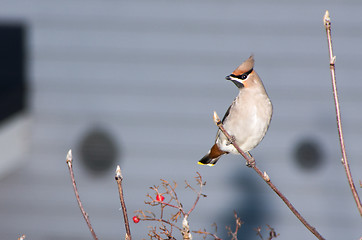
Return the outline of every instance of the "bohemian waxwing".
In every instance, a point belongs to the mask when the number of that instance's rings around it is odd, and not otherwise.
[[[272,116],[272,104],[266,92],[262,82],[257,73],[253,70],[254,64],[254,59],[252,55],[247,60],[240,65],[234,72],[226,77],[226,80],[232,81],[239,89],[239,93],[225,114],[222,120],[225,129],[234,139],[240,148],[247,153],[258,145],[266,133]],[[216,136],[215,143],[208,152],[198,163],[202,165],[206,165],[213,166],[219,159],[222,155],[230,153],[238,154],[238,152],[233,145],[229,142],[224,134],[219,129]]]

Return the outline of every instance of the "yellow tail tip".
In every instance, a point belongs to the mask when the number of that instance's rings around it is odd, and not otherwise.
[[[201,165],[205,166],[206,165],[211,167],[215,165],[216,164],[212,164],[210,163],[206,164],[201,162],[198,162],[199,165]]]

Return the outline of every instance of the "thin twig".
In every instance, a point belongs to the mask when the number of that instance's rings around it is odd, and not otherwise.
[[[232,237],[231,240],[238,240],[238,237],[237,237],[239,229],[240,229],[243,223],[239,217],[237,215],[236,211],[234,211],[235,223],[236,224],[235,227],[235,231],[232,231],[230,226],[227,226],[226,228],[228,231],[228,235],[230,235]]]
[[[162,183],[163,186],[170,196],[171,197],[170,202],[174,199],[177,204],[179,206],[175,208],[177,208],[181,211],[184,216],[185,216],[185,211],[184,213],[183,207],[180,201],[179,200],[176,190],[177,184],[178,183],[174,182],[174,186],[171,185],[168,181],[161,179]]]
[[[273,228],[268,225],[267,224],[269,232],[268,240],[272,240],[272,239],[277,237],[279,236],[274,229],[275,228]],[[255,229],[257,237],[258,236],[261,240],[265,240],[264,239],[261,233],[262,229],[260,226]]]
[[[165,194],[167,194],[171,197],[169,201],[168,202],[156,200],[150,195],[148,193],[147,197],[148,197],[153,201],[145,201],[145,204],[149,204],[150,206],[154,206],[161,205],[161,212],[160,216],[161,220],[163,218],[164,208],[167,206],[173,208],[178,209],[178,213],[176,214],[174,219],[177,221],[179,214],[182,214],[184,216],[187,214],[184,212],[182,204],[178,201],[177,195],[174,188],[168,183],[168,181],[161,179],[162,183],[162,185],[166,191]],[[149,188],[153,190],[156,192],[156,196],[160,196],[163,194],[160,194],[158,190],[159,186],[154,186]],[[170,203],[174,200],[177,204],[177,205],[172,204]]]
[[[222,131],[229,141],[246,160],[247,161],[249,166],[261,177],[267,184],[284,202],[293,213],[304,225],[307,229],[311,232],[319,239],[324,239],[315,228],[308,223],[294,207],[290,202],[278,189],[271,181],[270,178],[266,172],[263,173],[256,165],[255,160],[250,158],[244,153],[225,129],[221,121],[216,112],[214,112],[214,121],[218,128]]]
[[[201,230],[201,229],[196,231],[194,230],[191,232],[199,234],[202,235],[204,235],[204,238],[205,240],[207,236],[210,236],[214,238],[214,240],[223,240],[216,235],[216,234],[208,232],[204,229],[205,230]]]
[[[197,182],[199,185],[199,191],[196,191],[186,180],[186,187],[187,187],[194,191],[197,195],[197,196],[193,205],[187,213],[186,216],[189,216],[191,213],[195,208],[201,196],[206,197],[206,195],[202,193],[202,187],[207,183],[203,183],[202,180],[202,178],[199,172],[196,172],[198,176],[196,177],[195,177]]]
[[[159,218],[151,218],[145,217],[147,218],[143,218],[140,220],[147,221],[155,221],[165,223],[177,229],[181,232],[182,230],[181,228],[171,222],[170,221]]]
[[[122,178],[121,170],[119,165],[117,165],[115,179],[117,183],[119,192],[121,206],[122,208],[124,220],[126,232],[125,240],[131,240],[131,234],[128,217],[127,215],[127,211],[124,198],[122,184],[123,176]]]
[[[199,189],[194,188],[185,180],[186,188],[190,189],[198,195],[189,211],[185,211],[183,205],[179,199],[176,191],[177,183],[174,181],[172,185],[166,180],[161,179],[161,186],[156,186],[150,187],[156,194],[156,198],[155,198],[149,194],[146,196],[151,200],[144,203],[153,206],[161,206],[161,215],[158,219],[153,212],[138,210],[139,215],[144,216],[138,218],[142,221],[146,220],[149,221],[157,221],[166,226],[172,227],[170,232],[165,231],[166,228],[162,229],[158,226],[159,231],[155,230],[156,228],[150,230],[150,236],[154,237],[158,239],[159,233],[167,235],[168,233],[172,233],[172,228],[179,230],[183,237],[183,239],[192,239],[191,231],[189,225],[188,218],[195,208],[201,197],[206,197],[206,195],[202,193],[202,189],[206,182],[203,182],[201,176],[197,171],[197,175],[195,178],[198,185]],[[177,209],[177,212],[171,215],[170,219],[168,220],[163,219],[163,209],[167,207]],[[174,224],[178,221],[181,216],[182,218],[182,229]],[[162,196],[166,196],[167,201],[164,200],[166,199]],[[160,187],[163,187],[162,191],[161,192]],[[149,213],[146,216],[145,212]]]
[[[342,154],[342,162],[344,166],[348,181],[353,196],[355,200],[356,204],[361,216],[362,216],[362,206],[361,201],[355,187],[349,165],[346,152],[342,128],[341,117],[337,89],[335,71],[335,62],[336,56],[333,55],[332,43],[331,34],[331,23],[329,13],[327,10],[323,19],[325,28],[326,30],[328,45],[330,60],[330,68],[332,84],[335,105],[337,125],[339,136],[340,145]]]
[[[277,234],[275,230],[274,231],[274,227],[273,229],[270,225],[267,225],[269,230],[269,235],[268,240],[270,240],[279,236],[279,234]]]
[[[73,169],[72,164],[72,154],[71,150],[69,150],[66,157],[66,162],[68,166],[72,182],[74,191],[76,198],[77,201],[82,214],[85,220],[92,235],[95,240],[99,240],[98,239],[91,225],[88,214],[86,213],[84,209],[81,201],[79,195],[76,185]]]

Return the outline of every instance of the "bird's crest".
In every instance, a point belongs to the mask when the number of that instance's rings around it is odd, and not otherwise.
[[[244,61],[241,65],[236,68],[232,74],[238,76],[238,75],[242,75],[244,73],[248,72],[253,69],[254,65],[254,58],[252,54],[248,59]]]

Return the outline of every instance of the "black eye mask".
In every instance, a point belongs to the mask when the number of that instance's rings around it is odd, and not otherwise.
[[[243,88],[244,86],[244,84],[238,80],[245,80],[248,76],[253,70],[253,69],[250,70],[240,75],[236,75],[232,74],[227,76],[226,79],[226,80],[230,80],[239,88]]]
[[[242,80],[245,80],[248,76],[253,70],[252,68],[251,70],[248,70],[250,71],[244,73],[240,75],[236,75],[232,74],[228,76],[235,78]]]

